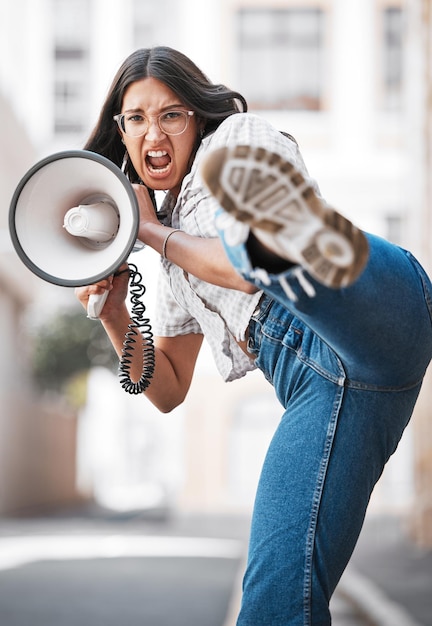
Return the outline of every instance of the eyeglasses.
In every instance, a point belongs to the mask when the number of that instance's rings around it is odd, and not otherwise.
[[[194,116],[194,111],[171,110],[163,112],[156,116],[151,116],[147,117],[140,113],[134,112],[115,115],[113,118],[117,123],[120,130],[129,137],[138,137],[143,135],[148,131],[149,125],[149,118],[154,117],[157,119],[158,126],[163,133],[174,136],[182,134],[187,129],[190,117]]]

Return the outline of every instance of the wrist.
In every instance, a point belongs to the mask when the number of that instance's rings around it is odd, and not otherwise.
[[[161,250],[162,244],[168,230],[167,228],[158,222],[156,223],[146,221],[148,222],[141,222],[139,229],[138,237],[142,242],[156,250],[156,251]]]
[[[142,230],[140,227],[139,236],[140,240],[147,244],[162,256],[162,258],[167,258],[167,249],[168,243],[172,235],[182,231],[176,228],[164,226],[158,223],[159,224],[146,223]]]
[[[171,229],[166,235],[163,242],[162,246],[161,255],[163,259],[167,259],[167,246],[168,242],[172,235],[173,235],[182,231],[179,229]]]
[[[99,318],[106,331],[115,331],[120,329],[120,333],[124,333],[130,323],[130,314],[125,302],[118,303],[114,306],[109,306],[108,302],[100,314]]]

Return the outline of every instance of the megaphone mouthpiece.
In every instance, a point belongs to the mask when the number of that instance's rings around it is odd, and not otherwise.
[[[112,203],[107,200],[101,200],[101,201],[88,204],[84,202],[78,206],[68,210],[65,216],[63,225],[69,234],[76,237],[82,237],[98,244],[105,244],[111,241],[117,233],[119,226],[119,219],[118,214]]]

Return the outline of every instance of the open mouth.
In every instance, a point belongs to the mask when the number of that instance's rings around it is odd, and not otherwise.
[[[162,174],[168,171],[171,163],[171,159],[166,151],[159,150],[157,151],[148,151],[146,158],[146,163],[148,170],[152,173]]]

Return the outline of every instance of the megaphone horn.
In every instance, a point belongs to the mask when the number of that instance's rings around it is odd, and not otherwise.
[[[9,217],[9,227],[14,246],[21,259],[30,270],[44,280],[62,286],[81,286],[98,282],[113,273],[128,257],[136,242],[139,223],[139,209],[133,188],[124,174],[117,166],[103,156],[84,150],[59,152],[40,161],[28,171],[17,186],[11,202]],[[97,203],[100,213],[93,220],[104,223],[109,230],[113,220],[113,212],[117,213],[116,234],[101,245],[92,245],[93,236],[86,238],[85,233],[71,233],[64,225],[69,211],[81,206],[91,205]],[[72,226],[78,223],[71,219]]]
[[[98,154],[85,150],[62,151],[47,157],[35,164],[24,176],[17,186],[11,201],[9,213],[9,229],[14,248],[25,265],[35,274],[46,281],[60,286],[73,287],[88,285],[98,282],[113,274],[126,260],[134,248],[138,248],[139,208],[134,190],[124,173],[113,162]],[[90,318],[97,319],[108,295],[108,291],[102,296],[90,296],[87,313]]]

